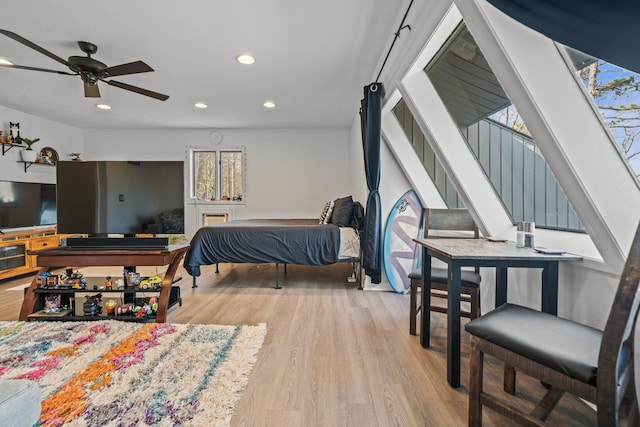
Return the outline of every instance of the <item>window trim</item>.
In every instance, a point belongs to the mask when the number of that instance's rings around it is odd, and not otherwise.
[[[187,200],[189,204],[202,205],[246,205],[247,174],[246,147],[242,146],[238,147],[228,147],[222,146],[213,148],[211,147],[198,147],[188,146],[186,152],[188,167],[188,185],[189,191]],[[216,172],[216,179],[218,183],[216,186],[216,200],[197,199],[194,194],[195,188],[194,161],[194,154],[197,152],[215,152],[217,165]],[[220,200],[221,182],[221,169],[220,165],[221,159],[221,154],[227,152],[240,152],[242,155],[242,200]]]

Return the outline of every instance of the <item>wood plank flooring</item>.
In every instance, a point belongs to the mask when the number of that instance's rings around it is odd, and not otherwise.
[[[232,420],[232,426],[367,426],[465,426],[467,422],[468,376],[468,338],[463,331],[461,388],[452,390],[446,382],[446,314],[432,313],[432,348],[422,349],[418,337],[409,335],[409,296],[390,292],[360,291],[346,280],[351,268],[346,264],[318,267],[291,265],[286,276],[280,271],[281,290],[274,289],[275,265],[222,264],[217,275],[214,266],[204,267],[196,289],[191,289],[191,277],[183,271],[179,271],[183,305],[169,310],[168,322],[234,325],[266,322],[268,332],[256,364]],[[572,426],[596,425],[596,414],[585,404],[572,396],[565,396],[548,420],[551,425]],[[17,320],[23,295],[22,291],[6,290],[31,280],[29,276],[0,282],[0,320]],[[518,378],[518,395],[531,403],[543,395],[546,390],[537,382],[520,374]],[[485,379],[486,387],[500,388],[502,367],[488,358]],[[485,408],[483,425],[505,427],[513,424]]]

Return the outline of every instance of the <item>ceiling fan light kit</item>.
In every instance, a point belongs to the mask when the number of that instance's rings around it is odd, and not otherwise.
[[[153,72],[152,68],[141,60],[109,67],[105,64],[91,57],[99,49],[95,44],[84,41],[78,41],[79,48],[87,56],[71,56],[66,60],[13,32],[6,30],[0,29],[0,33],[66,66],[72,72],[61,71],[35,67],[16,65],[9,62],[5,64],[0,61],[0,66],[44,72],[68,75],[79,75],[83,83],[85,97],[96,98],[101,97],[98,85],[99,80],[106,84],[163,101],[170,96],[110,79],[114,77],[140,73]]]

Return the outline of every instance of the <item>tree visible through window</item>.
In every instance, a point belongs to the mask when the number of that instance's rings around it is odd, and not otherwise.
[[[586,65],[582,64],[575,67],[585,87],[601,114],[605,122],[611,131],[623,154],[636,174],[636,177],[640,177],[640,143],[638,142],[640,133],[640,79],[638,74],[627,70],[610,63],[592,58]]]
[[[215,200],[217,195],[216,180],[216,173],[217,169],[216,164],[216,151],[197,151],[193,153],[194,165],[194,188],[194,192],[193,196],[197,199],[202,200]]]
[[[242,201],[244,194],[244,158],[242,150],[222,150],[192,149],[191,154],[191,167],[192,189],[191,197],[198,200],[211,201]]]

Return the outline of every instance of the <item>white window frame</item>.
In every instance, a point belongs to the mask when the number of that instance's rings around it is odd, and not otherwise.
[[[191,204],[204,205],[245,205],[246,199],[247,174],[246,151],[245,146],[239,147],[218,147],[214,148],[208,147],[187,147],[188,172],[189,186],[188,200]],[[216,152],[216,200],[209,200],[199,199],[195,197],[194,154],[197,152]],[[242,200],[221,200],[222,177],[221,158],[221,154],[229,152],[240,152],[242,156]]]

